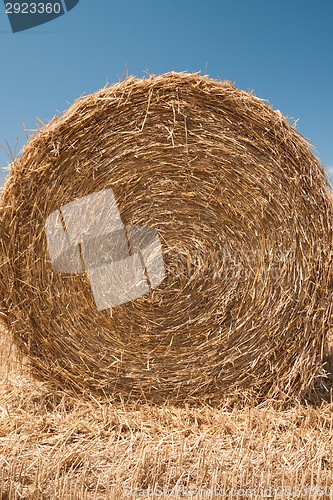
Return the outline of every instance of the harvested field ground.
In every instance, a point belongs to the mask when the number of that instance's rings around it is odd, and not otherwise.
[[[308,404],[297,402],[292,406],[282,409],[270,402],[254,407],[238,407],[227,402],[223,408],[202,407],[198,408],[165,406],[113,404],[87,397],[77,398],[70,394],[49,391],[43,384],[30,378],[28,367],[20,364],[6,330],[1,327],[0,364],[1,385],[0,394],[0,499],[74,499],[173,498],[333,498],[333,428],[332,375],[325,381],[325,386],[310,396]],[[331,344],[326,353],[327,371],[333,372],[333,353]]]

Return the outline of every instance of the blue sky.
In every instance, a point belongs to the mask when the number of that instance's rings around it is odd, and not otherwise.
[[[51,22],[33,29],[12,34],[2,1],[0,7],[0,143],[6,147],[6,140],[13,151],[19,152],[26,142],[23,124],[30,130],[36,128],[37,117],[47,123],[53,115],[62,113],[79,95],[91,93],[106,85],[118,81],[125,72],[141,77],[146,73],[158,74],[170,71],[199,71],[215,78],[231,80],[239,88],[253,91],[258,96],[269,100],[273,107],[279,110],[293,122],[298,119],[297,130],[312,141],[325,168],[333,173],[333,0],[327,0],[233,0],[208,0],[204,2],[195,0],[126,0],[122,2],[110,0],[80,0],[79,4],[65,15]],[[6,167],[9,160],[2,150],[0,156],[0,168]],[[0,176],[0,185],[7,174],[3,172]]]

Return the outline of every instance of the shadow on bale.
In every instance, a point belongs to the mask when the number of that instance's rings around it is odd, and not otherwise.
[[[58,386],[119,399],[158,402],[208,402],[214,404],[237,392],[252,400],[267,398],[281,400],[306,396],[322,370],[324,346],[331,323],[332,291],[332,204],[327,175],[305,141],[280,113],[249,93],[238,90],[231,84],[192,74],[170,74],[144,79],[131,78],[77,101],[60,118],[55,118],[29,140],[20,157],[13,161],[1,200],[1,256],[0,279],[1,307],[18,346],[28,356],[36,376]],[[92,292],[91,269],[80,272],[62,272],[56,269],[49,252],[45,224],[50,216],[75,201],[107,190],[113,193],[123,227],[149,228],[160,240],[165,274],[162,281],[147,293],[110,308],[98,309]]]

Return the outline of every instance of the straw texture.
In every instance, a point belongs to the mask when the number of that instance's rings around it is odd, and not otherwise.
[[[128,78],[124,81],[77,101],[59,118],[55,118],[29,140],[21,156],[12,163],[1,201],[1,255],[0,278],[1,308],[19,348],[29,359],[36,375],[54,384],[115,397],[156,401],[222,401],[225,395],[239,390],[248,397],[286,398],[304,395],[322,369],[322,353],[331,318],[332,262],[332,203],[326,174],[306,142],[279,112],[251,94],[238,90],[231,84],[192,74],[170,74],[144,79]],[[52,267],[46,241],[45,224],[47,217],[66,203],[105,189],[112,189],[124,226],[144,226],[155,229],[161,240],[166,278],[148,294],[110,309],[97,310],[86,273],[60,273]]]

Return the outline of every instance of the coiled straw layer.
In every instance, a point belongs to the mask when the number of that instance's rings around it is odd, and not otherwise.
[[[275,398],[303,395],[321,370],[323,344],[330,325],[332,278],[332,207],[326,174],[304,140],[279,112],[251,94],[238,90],[231,84],[192,74],[170,74],[144,79],[131,78],[76,101],[60,118],[55,118],[27,142],[21,157],[14,161],[2,195],[0,284],[2,307],[17,343],[29,357],[35,373],[44,379],[70,388],[118,397],[157,401],[219,401],[234,391]],[[86,273],[60,273],[53,268],[48,251],[45,230],[46,217],[66,203],[105,189],[112,189],[124,226],[147,226],[156,230],[161,241],[166,276],[163,282],[148,294],[110,309],[97,310]]]

